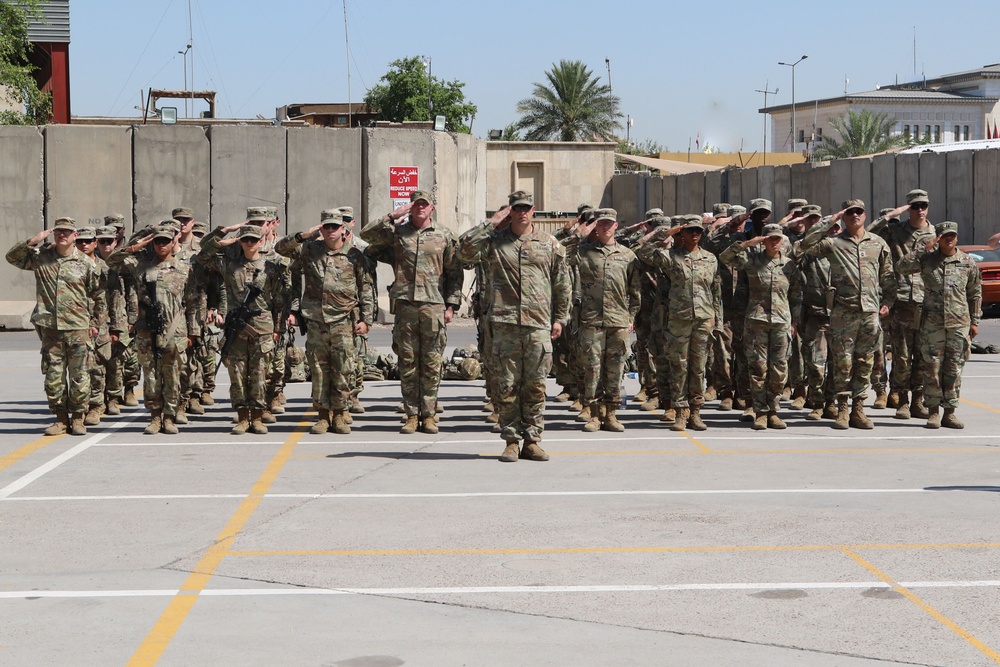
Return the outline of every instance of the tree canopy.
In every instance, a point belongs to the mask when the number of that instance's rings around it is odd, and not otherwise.
[[[614,131],[622,127],[618,121],[623,115],[620,111],[620,99],[613,94],[610,86],[602,84],[599,77],[595,76],[582,61],[570,61],[562,60],[545,73],[547,84],[535,82],[532,96],[518,102],[516,109],[522,116],[517,126],[526,132],[525,139],[531,141],[577,141],[614,140]]]
[[[883,112],[875,113],[866,109],[859,112],[850,109],[845,116],[831,120],[831,125],[842,136],[840,140],[824,135],[822,142],[818,143],[814,152],[814,160],[827,160],[875,154],[889,149],[906,145],[909,141],[906,136],[894,134],[893,131],[896,121]]]
[[[29,57],[33,48],[28,38],[28,29],[31,19],[41,19],[39,0],[0,0],[0,94],[13,105],[22,110],[0,110],[0,125],[35,125],[47,123],[51,116],[51,95],[40,91],[32,75],[36,68],[30,62]]]
[[[369,108],[377,112],[382,120],[394,122],[430,120],[437,115],[445,116],[447,130],[466,133],[471,132],[471,124],[477,110],[476,105],[466,100],[463,90],[465,84],[457,80],[444,81],[432,76],[425,68],[419,55],[390,62],[390,70],[379,79],[384,83],[372,87],[365,96],[364,101]]]

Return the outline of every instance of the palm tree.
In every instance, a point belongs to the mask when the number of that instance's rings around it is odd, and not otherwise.
[[[618,121],[622,116],[619,97],[613,95],[610,86],[601,84],[599,77],[593,75],[583,62],[562,60],[545,73],[549,85],[534,82],[534,90],[531,97],[518,101],[516,109],[522,116],[517,126],[526,131],[524,139],[530,141],[574,141],[613,140],[614,130],[622,127]]]
[[[907,137],[892,133],[896,121],[883,112],[875,113],[866,109],[859,112],[850,109],[846,116],[831,121],[831,125],[842,136],[839,141],[831,137],[824,137],[814,152],[814,160],[825,160],[870,155],[907,144]]]

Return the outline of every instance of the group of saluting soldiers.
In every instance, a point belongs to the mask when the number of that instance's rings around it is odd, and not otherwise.
[[[720,411],[742,408],[755,429],[786,428],[777,411],[783,396],[811,420],[832,419],[834,428],[873,428],[863,408],[870,384],[876,388],[875,408],[894,407],[898,418],[926,417],[928,427],[963,427],[956,415],[962,369],[980,318],[981,286],[976,262],[957,248],[957,223],[930,225],[927,192],[913,189],[902,207],[885,210],[866,230],[864,201],[849,200],[832,216],[800,199],[788,200],[788,213],[775,223],[770,201],[755,198],[747,208],[718,203],[712,213],[669,216],[654,208],[638,223],[622,230],[615,210],[581,206],[576,217],[554,236],[535,225],[532,194],[517,190],[494,216],[457,237],[434,218],[433,195],[421,189],[407,203],[355,232],[351,207],[324,210],[316,227],[280,238],[275,208],[250,207],[243,222],[209,231],[186,206],[125,239],[123,216],[108,216],[101,227],[80,227],[69,217],[9,250],[7,260],[36,274],[37,305],[32,317],[41,341],[46,395],[56,420],[44,433],[80,435],[124,404],[133,406],[141,369],[149,434],[171,434],[211,402],[218,354],[229,371],[235,434],[263,433],[283,410],[285,351],[297,326],[305,335],[316,421],[310,432],[348,434],[363,386],[360,348],[377,314],[376,261],[391,265],[394,279],[387,292],[394,318],[393,348],[399,358],[404,433],[438,433],[438,394],[448,325],[462,304],[465,270],[476,271],[473,300],[486,387],[486,410],[505,444],[500,461],[549,460],[541,445],[548,374],[552,369],[563,389],[557,400],[572,401],[585,431],[625,431],[618,417],[624,366],[634,331],[643,405],[676,430],[708,428],[700,414],[706,401],[718,399]],[[892,353],[891,375],[885,377],[887,345]]]

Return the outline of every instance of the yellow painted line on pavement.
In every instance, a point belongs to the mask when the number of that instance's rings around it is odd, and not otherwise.
[[[232,551],[227,554],[234,557],[308,556],[414,556],[437,555],[514,555],[569,554],[642,553],[702,553],[725,552],[785,552],[792,551],[873,550],[968,549],[1000,549],[1000,543],[958,543],[954,544],[870,544],[848,545],[766,545],[623,547],[526,548],[460,549],[326,549],[304,550],[254,550]]]
[[[156,664],[170,643],[224,558],[229,554],[229,549],[242,531],[290,457],[311,422],[303,420],[280,448],[211,546],[202,557],[148,634],[132,656],[127,664],[136,667]]]
[[[905,597],[923,611],[996,663],[1000,664],[1000,654],[988,646],[907,588],[899,584],[892,578],[855,552],[848,548],[843,548],[842,552],[883,582],[891,586],[893,590]]]
[[[980,403],[964,398],[960,398],[959,401],[965,403],[1000,415],[1000,409],[998,409],[986,404]]]
[[[18,462],[31,454],[60,439],[66,437],[65,434],[54,436],[43,436],[18,448],[12,452],[0,457],[0,471],[4,470]]]

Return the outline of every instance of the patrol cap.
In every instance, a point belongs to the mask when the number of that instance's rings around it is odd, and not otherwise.
[[[886,207],[881,209],[880,210],[879,214],[881,218],[885,216],[889,213],[894,210],[892,207]]]
[[[253,238],[257,239],[261,238],[261,227],[254,225],[242,225],[238,231],[238,235],[239,239],[249,238]]]
[[[607,220],[614,222],[617,222],[617,210],[610,208],[594,209],[595,222],[599,222]]]
[[[192,233],[199,234],[206,234],[208,231],[208,227],[206,223],[201,221],[195,221],[192,227]]]
[[[586,223],[592,222],[595,218],[596,214],[596,209],[586,209],[581,215],[580,213],[581,222]]]
[[[523,190],[519,190],[512,193],[508,196],[508,205],[512,207],[516,205],[524,205],[533,206],[533,195]]]
[[[343,216],[339,209],[326,209],[321,212],[320,219],[320,224],[344,224]]]
[[[687,215],[678,216],[682,219],[683,229],[696,229],[704,230],[704,224],[702,216],[697,214],[685,214]]]
[[[784,233],[783,228],[778,224],[772,223],[764,226],[762,230],[762,235],[766,237],[783,237]]]
[[[433,198],[430,192],[423,190],[417,190],[412,192],[410,196],[410,201],[414,202],[422,200],[429,204],[433,204]]]
[[[177,233],[172,224],[174,220],[165,220],[155,227],[153,229],[153,239],[162,238],[173,240],[176,234]]]
[[[125,228],[125,220],[124,215],[120,214],[112,214],[104,217],[105,225],[112,226],[117,230]]]
[[[927,191],[920,189],[914,189],[907,193],[906,198],[907,204],[917,203],[921,202],[929,204],[929,197]]]
[[[854,208],[861,208],[864,212],[866,209],[865,204],[863,200],[859,199],[851,199],[843,202],[841,208],[843,210]]]
[[[770,213],[773,210],[771,201],[761,198],[751,200],[749,210],[751,214],[759,210],[765,210]]]
[[[69,217],[62,217],[55,220],[55,224],[53,225],[53,229],[62,229],[74,231],[77,231],[76,220]]]
[[[958,234],[958,223],[951,221],[945,221],[938,224],[934,227],[938,236],[942,236],[948,234]]]
[[[715,203],[712,208],[712,214],[714,218],[724,217],[728,216],[730,211],[730,204],[726,203]]]
[[[659,216],[660,217],[664,216],[663,210],[659,208],[653,208],[645,212],[644,220],[650,220],[651,218]]]
[[[268,221],[274,221],[277,217],[277,207],[265,207],[266,215]]]
[[[178,207],[173,209],[171,213],[171,217],[175,219],[184,218],[189,219],[193,219],[194,215],[192,209],[187,207]]]
[[[787,200],[788,211],[790,212],[797,209],[800,209],[805,206],[808,205],[808,201],[806,199],[798,198],[791,198]]]
[[[585,203],[578,205],[577,212],[578,216],[582,214],[584,211],[593,209],[594,208],[590,205]]]
[[[353,221],[354,217],[353,212],[353,208],[349,206],[338,207],[337,211],[342,215],[344,222],[349,222]]]
[[[96,232],[94,227],[86,226],[88,227],[81,227],[77,230],[78,232],[77,240],[85,240],[89,241],[96,240]]]
[[[661,215],[657,215],[648,219],[646,222],[650,223],[654,227],[661,227],[668,226],[672,223],[670,217],[665,216]]]
[[[814,216],[821,217],[822,213],[821,207],[818,205],[812,204],[808,204],[803,206],[801,210],[803,216],[810,217]]]
[[[248,207],[246,210],[246,220],[249,222],[266,222],[268,219],[267,207]]]
[[[730,205],[729,215],[734,217],[737,215],[741,215],[747,213],[746,207],[739,205]]]
[[[680,226],[684,225],[686,221],[686,215],[675,215],[670,217],[670,221],[671,227]]]
[[[107,225],[105,226],[101,226],[96,229],[96,239],[113,239],[117,237],[117,231],[113,226]]]

